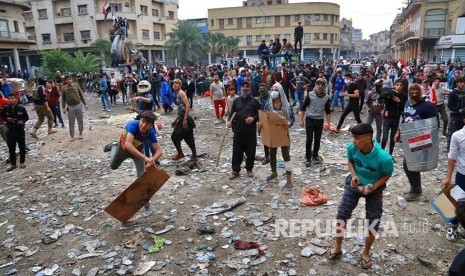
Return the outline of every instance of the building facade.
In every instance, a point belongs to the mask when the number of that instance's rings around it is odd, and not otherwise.
[[[372,55],[384,60],[390,58],[389,48],[390,40],[390,33],[388,30],[384,30],[377,33],[373,34],[370,35],[370,51]]]
[[[353,35],[353,33],[352,20],[351,20],[344,18],[340,21],[339,28],[340,26],[340,55],[347,59],[355,56],[355,49],[354,44],[352,39]]]
[[[340,42],[339,13],[340,8],[338,4],[320,2],[304,3],[295,3],[289,4],[288,1],[271,0],[248,0],[240,7],[208,9],[208,28],[210,32],[221,32],[228,36],[236,37],[240,39],[239,49],[251,60],[258,59],[256,55],[256,51],[263,38],[267,43],[271,40],[281,39],[285,38],[294,45],[294,30],[300,20],[305,33],[302,42],[304,61],[309,62],[322,58],[332,59],[338,56]]]
[[[111,39],[114,31],[112,15],[108,14],[106,20],[103,11],[104,0],[29,0],[22,3],[30,7],[18,17],[23,19],[25,32],[36,39],[36,43],[21,51],[20,58],[22,67],[30,67],[31,64],[26,64],[26,60],[32,61],[32,66],[39,66],[40,60],[37,55],[38,51],[54,49],[58,48],[70,52],[74,52],[80,49],[84,51],[97,39]],[[118,17],[126,18],[128,22],[128,36],[131,40],[151,62],[164,60],[164,44],[168,38],[167,34],[174,28],[178,21],[178,0],[112,0],[108,2]]]
[[[2,54],[5,58],[1,62],[2,67],[0,71],[12,72],[13,71],[21,70],[19,52],[23,50],[27,50],[36,43],[34,36],[27,33],[24,23],[23,12],[30,10],[30,6],[19,1],[14,1],[10,0],[8,1],[0,0],[0,57]]]
[[[407,5],[396,17],[391,28],[391,51],[393,58],[398,59],[402,58],[414,65],[421,61],[428,62],[447,62],[452,56],[451,45],[444,45],[438,44],[443,36],[459,34],[462,24],[465,29],[465,21],[461,18],[465,18],[465,1],[453,0],[454,1],[440,0],[408,0]],[[462,56],[465,58],[465,51]]]

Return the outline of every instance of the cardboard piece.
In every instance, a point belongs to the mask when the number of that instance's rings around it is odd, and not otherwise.
[[[146,171],[139,177],[126,189],[109,205],[105,209],[106,212],[123,223],[127,222],[133,215],[139,211],[164,184],[169,179],[169,175],[162,169],[151,169]]]
[[[455,189],[455,185],[450,185],[445,188],[442,191],[431,203],[433,207],[447,223],[449,223],[453,221],[456,217],[455,211],[457,203],[453,196],[451,194],[451,190]]]
[[[281,147],[290,145],[290,141],[288,133],[288,128],[283,127],[284,124],[288,124],[287,119],[281,117],[278,113],[270,111],[259,111],[259,119],[261,127],[261,133],[262,143],[267,146],[273,148]]]

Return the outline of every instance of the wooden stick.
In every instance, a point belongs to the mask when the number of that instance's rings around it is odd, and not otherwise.
[[[216,167],[218,167],[220,155],[221,155],[222,148],[225,140],[225,138],[228,132],[229,128],[230,127],[227,127],[222,138],[222,140],[220,146],[218,155],[216,161]],[[228,123],[232,123],[233,120],[236,114],[236,112],[234,112],[231,118]]]

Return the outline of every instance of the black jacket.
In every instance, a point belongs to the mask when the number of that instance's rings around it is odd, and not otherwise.
[[[260,108],[260,104],[259,104],[258,100],[250,96],[245,99],[239,96],[233,103],[230,114],[229,119],[231,119],[233,113],[237,113],[236,114],[232,123],[233,132],[236,134],[249,134],[257,132],[256,128],[256,124],[259,120],[258,116],[258,112]],[[250,124],[246,124],[244,120],[248,117],[253,117],[254,121]]]
[[[17,105],[12,108],[10,105],[6,105],[2,111],[2,115],[4,119],[7,123],[7,127],[9,131],[21,130],[24,131],[24,127],[29,118],[28,115],[27,111],[23,106]],[[22,124],[18,124],[18,121],[22,121]]]

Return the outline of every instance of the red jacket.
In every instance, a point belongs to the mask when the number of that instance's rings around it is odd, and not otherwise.
[[[50,92],[46,89],[48,105],[51,106],[55,106],[60,105],[59,98],[60,100],[61,95],[56,86],[53,86]]]
[[[9,104],[9,100],[7,98],[3,97],[0,100],[0,123],[1,125],[4,121],[2,114],[2,112],[5,106]]]

